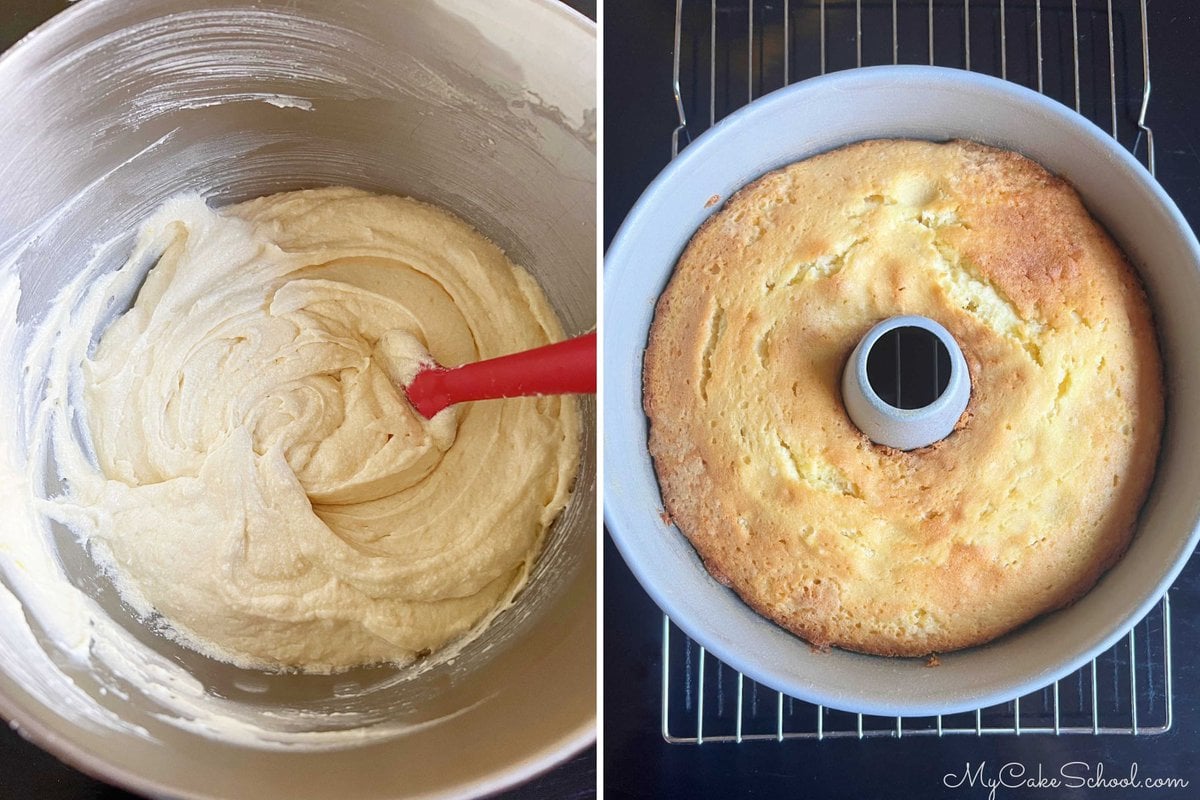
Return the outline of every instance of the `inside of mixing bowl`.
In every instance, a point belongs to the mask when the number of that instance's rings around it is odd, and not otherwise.
[[[169,627],[161,618],[139,619],[119,597],[110,579],[102,574],[75,534],[59,523],[51,523],[57,554],[72,585],[97,602],[101,609],[143,645],[165,657],[199,680],[210,695],[230,702],[230,707],[272,727],[272,720],[284,730],[342,730],[401,720],[410,724],[437,720],[486,699],[492,687],[478,676],[479,671],[521,641],[523,631],[546,620],[564,583],[580,568],[579,552],[590,541],[591,519],[588,486],[595,479],[585,465],[572,500],[550,530],[526,588],[516,596],[513,606],[497,617],[482,635],[462,646],[448,645],[454,657],[397,668],[393,664],[364,667],[333,675],[265,672],[221,663],[181,645],[163,634]],[[269,174],[282,162],[269,157],[264,165],[251,159],[227,180],[209,178],[221,205],[274,192],[347,182],[334,165],[308,176],[289,168],[287,174]],[[72,676],[102,698],[111,693],[117,698],[134,690],[119,674],[83,669]],[[507,231],[481,226],[494,241],[510,240],[507,250],[519,262],[528,260],[532,251]],[[412,191],[378,180],[358,183],[359,188],[413,195]],[[46,497],[61,492],[52,456],[46,466]],[[477,202],[464,202],[454,211],[473,221],[482,216]],[[111,305],[105,325],[129,307],[132,296]],[[585,426],[594,430],[594,400],[584,400]],[[583,464],[594,464],[593,441],[586,443]],[[98,266],[106,272],[124,263],[120,256],[115,262]],[[122,248],[112,246],[104,249],[116,257]],[[48,651],[56,646],[50,638],[43,639]],[[103,332],[104,326],[93,333],[93,344]]]
[[[393,37],[416,35],[382,20],[380,39],[330,44],[329,19],[318,25],[297,17],[281,27],[277,19],[252,19],[252,31],[230,45],[221,26],[250,24],[232,12],[199,18],[183,53],[163,34],[161,18],[108,39],[97,37],[70,69],[48,70],[28,90],[31,110],[58,122],[47,135],[46,152],[81,154],[57,159],[38,179],[39,193],[0,212],[0,255],[18,266],[22,288],[17,316],[26,340],[63,286],[85,268],[103,275],[125,262],[137,225],[165,199],[182,191],[199,192],[214,207],[292,189],[340,185],[411,196],[446,207],[476,227],[537,278],[570,335],[594,327],[594,117],[570,118],[523,89],[521,68],[489,42],[476,43],[511,84],[508,96],[494,76],[473,75],[441,53],[404,58]],[[592,568],[595,509],[595,403],[582,400],[585,437],[574,495],[552,528],[526,587],[485,632],[444,662],[422,668],[368,667],[330,676],[268,673],[222,664],[177,644],[131,612],[70,530],[52,523],[53,550],[68,580],[136,642],[182,670],[221,711],[271,733],[306,733],[374,727],[392,729],[449,717],[493,697],[498,684],[528,668],[530,641],[561,641],[579,633],[579,588]],[[70,658],[33,612],[26,615],[45,652],[91,699],[154,732],[171,714],[111,665],[97,659],[84,668]],[[46,456],[43,497],[61,492],[52,457]],[[52,109],[49,99],[70,84],[78,103]],[[133,297],[118,297],[110,305],[104,324],[129,307]],[[10,166],[10,180],[33,181],[31,164]],[[177,66],[198,48],[211,62]],[[137,54],[137,66],[128,66],[116,50]],[[226,49],[203,43],[207,29]],[[170,31],[187,28],[175,18]]]

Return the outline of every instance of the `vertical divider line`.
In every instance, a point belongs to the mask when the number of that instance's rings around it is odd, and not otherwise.
[[[816,709],[817,715],[817,738],[819,742],[824,739],[824,705],[817,705]]]
[[[1099,733],[1098,683],[1098,672],[1096,659],[1092,659],[1091,664],[1091,700],[1092,722],[1092,732],[1094,736]]]

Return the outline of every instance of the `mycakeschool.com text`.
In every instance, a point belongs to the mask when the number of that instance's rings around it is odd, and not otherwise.
[[[1147,790],[1151,797],[1154,790],[1188,788],[1190,781],[1184,776],[1154,775],[1141,768],[1137,762],[1116,765],[1103,762],[1072,761],[1060,764],[1027,764],[1016,761],[993,763],[984,760],[977,762],[966,762],[962,768],[946,772],[942,778],[944,787],[962,790],[964,798],[985,797],[989,800],[1003,798],[1005,790],[1047,789],[1051,798],[1055,790],[1070,789],[1115,790],[1114,796],[1124,798],[1139,790]]]

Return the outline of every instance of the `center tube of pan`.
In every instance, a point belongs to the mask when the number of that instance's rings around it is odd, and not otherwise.
[[[853,351],[843,371],[842,382],[843,402],[852,421],[874,442],[901,450],[913,450],[936,443],[953,432],[970,398],[970,375],[960,348],[953,336],[935,320],[919,316],[897,316],[883,321],[870,329]]]

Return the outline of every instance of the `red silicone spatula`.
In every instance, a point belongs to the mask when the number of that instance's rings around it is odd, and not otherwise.
[[[592,332],[572,339],[526,351],[450,368],[434,365],[422,369],[407,386],[406,393],[411,404],[426,418],[431,418],[445,408],[461,402],[510,397],[575,393],[594,393],[596,389],[596,333]]]

